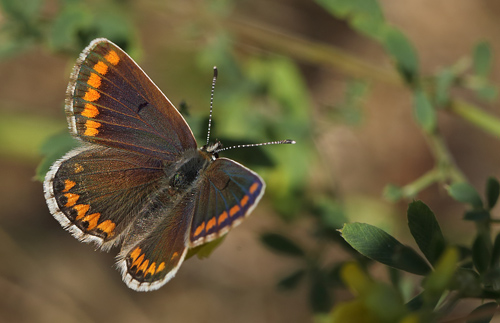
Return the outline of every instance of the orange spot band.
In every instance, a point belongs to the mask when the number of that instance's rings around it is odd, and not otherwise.
[[[197,227],[195,231],[194,236],[197,236],[201,234],[205,227],[205,222],[202,223],[202,224]]]
[[[81,113],[83,117],[84,116],[89,118],[93,118],[99,114],[98,108],[93,105],[86,102],[84,111]]]
[[[245,195],[240,202],[241,207],[243,207],[248,203],[249,199],[248,195]]]
[[[85,101],[89,101],[93,102],[98,100],[100,97],[100,93],[95,90],[96,89],[89,88],[85,94],[83,98]]]
[[[157,267],[159,268],[157,268],[155,273],[157,273],[165,269],[165,262],[163,262]]]
[[[120,59],[118,55],[115,51],[111,50],[105,57],[106,60],[113,65],[117,65],[119,63]]]
[[[89,136],[94,136],[98,134],[100,132],[96,129],[99,128],[101,125],[101,123],[90,120],[87,120],[85,124],[86,129],[84,133],[84,135]]]
[[[233,216],[240,211],[240,207],[238,205],[234,205],[236,206],[233,206],[230,210],[229,215],[232,217]]]
[[[141,253],[141,249],[138,247],[137,247],[130,253],[130,258],[132,259],[133,263]]]
[[[104,62],[100,61],[94,65],[93,69],[98,73],[102,75],[105,75],[107,73],[108,69],[108,67]]]
[[[257,189],[258,189],[259,185],[256,181],[255,183],[252,184],[249,190],[251,194],[254,194]]]
[[[87,84],[95,88],[99,88],[101,85],[101,77],[94,73],[91,73],[91,74],[87,82]]]
[[[78,200],[80,196],[76,194],[68,193],[64,194],[64,195],[67,199],[67,204],[66,202],[65,207],[71,207],[75,205]]]
[[[144,272],[145,277],[147,274],[154,275],[155,273],[156,268],[156,264],[154,261],[149,267],[145,273]]]
[[[82,164],[78,164],[78,163],[74,165],[74,173],[76,174],[82,172],[84,170],[83,166],[80,165]]]
[[[146,259],[138,268],[137,271],[138,272],[140,271],[145,272],[148,266],[149,262],[150,261]]]
[[[215,226],[216,222],[216,218],[214,217],[208,221],[207,220],[206,228],[207,233],[211,228]]]
[[[114,229],[116,225],[115,223],[114,223],[110,220],[105,220],[97,226],[97,229],[99,229],[108,235],[110,235]]]
[[[63,191],[61,192],[67,192],[73,187],[76,185],[76,182],[72,181],[68,179],[66,179],[65,182],[65,187]]]
[[[218,221],[218,225],[220,226],[228,217],[228,215],[226,211],[225,211],[219,216]]]
[[[143,254],[132,263],[131,267],[135,267],[133,266],[139,267],[142,262],[143,262],[144,258],[144,254]]]
[[[89,224],[87,228],[87,231],[93,230],[97,225],[98,221],[100,217],[100,213],[95,213],[85,216],[82,220],[82,222],[88,222]]]
[[[78,204],[73,207],[73,209],[77,211],[77,216],[75,219],[75,220],[79,220],[83,218],[88,211],[90,207],[90,205],[86,204]]]

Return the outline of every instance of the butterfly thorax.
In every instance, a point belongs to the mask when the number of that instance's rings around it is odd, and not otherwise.
[[[209,165],[215,158],[213,154],[203,149],[191,150],[185,152],[183,158],[172,167],[165,168],[165,172],[169,179],[169,188],[175,192],[180,192],[185,191],[190,187],[195,184],[200,175]]]

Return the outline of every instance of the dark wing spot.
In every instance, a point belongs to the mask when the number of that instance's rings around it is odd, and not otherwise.
[[[139,104],[137,112],[139,113],[142,109],[149,105],[150,104],[146,101],[144,102],[140,104]]]

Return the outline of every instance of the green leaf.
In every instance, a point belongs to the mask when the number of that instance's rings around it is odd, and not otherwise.
[[[75,50],[79,47],[78,36],[78,32],[86,28],[90,28],[92,20],[91,14],[88,9],[79,5],[71,5],[62,10],[53,22],[51,27],[51,31],[49,35],[49,41],[53,50],[59,51],[63,50],[70,51]]]
[[[490,72],[492,67],[492,55],[491,48],[488,42],[481,42],[475,46],[473,56],[473,63],[475,72],[478,76],[486,78]]]
[[[379,283],[374,284],[374,285],[366,296],[365,303],[370,312],[375,313],[377,318],[379,318],[381,322],[399,322],[399,318],[401,318],[406,310],[403,303],[401,296],[396,290],[385,284]]]
[[[460,202],[469,204],[475,208],[482,208],[483,204],[479,195],[475,188],[468,183],[464,182],[459,183],[455,183],[449,186],[447,189],[451,197]]]
[[[278,253],[284,254],[284,255],[301,257],[305,255],[304,251],[296,244],[292,241],[286,237],[282,235],[274,233],[266,233],[261,235],[261,242],[265,245],[270,249]]]
[[[457,269],[457,264],[459,260],[459,253],[458,249],[454,248],[448,248],[441,256],[436,263],[435,269],[426,279],[423,284],[426,291],[426,293],[430,293],[432,299],[439,299],[444,291],[449,288],[450,284],[453,282],[454,274]]]
[[[489,323],[492,319],[495,313],[498,308],[498,303],[496,302],[490,302],[483,304],[478,307],[471,312],[468,316],[466,323]]]
[[[410,229],[411,233],[420,249],[430,263],[434,265],[441,255],[446,246],[445,240],[435,216],[428,206],[421,201],[415,201],[410,204],[407,212],[409,229]]]
[[[477,210],[470,210],[466,212],[464,216],[464,220],[470,221],[481,222],[486,220],[490,218],[490,214],[487,210],[481,209]]]
[[[402,32],[394,28],[386,28],[386,30],[383,41],[386,49],[393,57],[396,61],[396,65],[399,71],[407,83],[413,84],[418,77],[419,67],[418,57],[415,49],[412,44]]]
[[[419,293],[421,294],[418,294],[409,301],[406,303],[406,307],[411,311],[417,311],[423,307],[424,303],[423,293]]]
[[[437,124],[437,117],[436,112],[429,99],[426,93],[421,90],[416,90],[414,93],[413,104],[414,116],[417,122],[422,128],[422,129],[428,133],[432,133],[435,129]]]
[[[474,89],[479,98],[483,99],[487,101],[493,101],[497,98],[498,94],[498,90],[497,86],[494,85],[487,82],[485,82],[485,83]]]
[[[46,174],[54,162],[63,156],[69,151],[74,148],[78,146],[79,142],[75,139],[65,130],[65,131],[50,137],[44,142],[40,148],[40,153],[45,157],[38,166],[36,172],[36,179],[40,181],[44,180]]]
[[[493,247],[491,258],[491,267],[495,269],[499,269],[500,267],[500,232],[496,237],[494,242]]]
[[[327,280],[323,272],[315,271],[311,276],[312,281],[310,291],[310,303],[312,308],[315,313],[326,313],[331,311],[333,302],[332,297],[328,288]]]
[[[484,273],[488,268],[491,262],[492,258],[492,247],[491,242],[487,234],[478,234],[473,244],[473,256],[472,254],[473,262],[475,267],[479,273]]]
[[[395,268],[419,275],[425,275],[429,273],[431,269],[424,259],[411,248],[402,244],[393,237],[377,227],[363,223],[353,223],[349,224],[345,224],[341,231],[344,239],[355,249],[363,255],[374,260]]]
[[[467,297],[478,297],[482,292],[482,285],[481,278],[475,270],[467,268],[461,268],[459,267],[455,273],[454,281],[451,288],[460,292]]]
[[[488,209],[492,209],[496,204],[500,193],[500,184],[497,179],[493,177],[489,177],[487,181],[486,187],[486,191],[487,205]]]
[[[278,282],[278,286],[279,288],[287,290],[292,289],[297,287],[297,286],[305,275],[306,271],[304,269],[300,269],[285,277]]]
[[[188,250],[188,251],[185,258],[186,260],[194,256],[195,254],[200,259],[208,258],[221,244],[224,240],[226,236],[226,235],[223,236],[218,238],[214,240],[204,244]]]

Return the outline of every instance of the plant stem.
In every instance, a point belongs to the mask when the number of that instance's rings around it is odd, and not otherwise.
[[[461,117],[465,120],[475,125],[481,129],[494,136],[500,139],[500,120],[487,113],[475,106],[467,102],[460,100],[455,100],[451,102],[449,107],[449,111]]]

